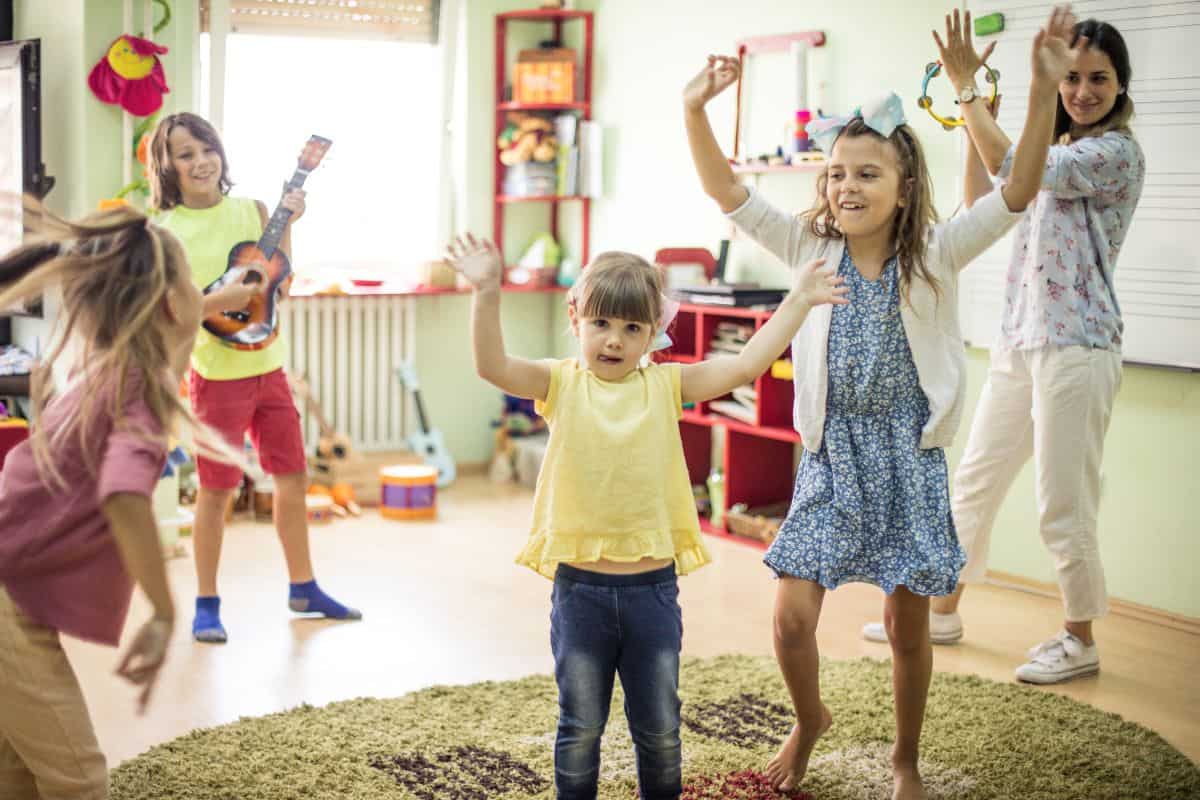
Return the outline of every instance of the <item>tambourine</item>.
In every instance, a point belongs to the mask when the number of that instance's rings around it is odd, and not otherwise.
[[[926,111],[948,131],[966,124],[962,117],[945,117],[932,110],[932,100],[928,92],[929,81],[941,73],[942,67],[942,62],[930,62],[926,67],[920,96],[917,101],[917,105]],[[989,107],[994,106],[998,93],[999,72],[988,65],[984,64],[986,82],[991,83],[991,97],[987,101]]]

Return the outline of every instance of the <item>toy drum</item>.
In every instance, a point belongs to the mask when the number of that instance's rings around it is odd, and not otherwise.
[[[332,521],[334,513],[334,504],[332,498],[326,495],[310,494],[305,497],[306,503],[307,519],[310,524],[326,524]]]
[[[437,468],[423,465],[396,465],[384,468],[380,471],[381,493],[380,515],[392,519],[433,519],[436,515],[436,490]]]

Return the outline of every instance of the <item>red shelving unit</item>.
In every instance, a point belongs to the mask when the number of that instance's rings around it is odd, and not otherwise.
[[[703,484],[712,469],[712,427],[724,427],[723,469],[725,484],[724,511],[741,502],[752,508],[791,499],[795,475],[793,468],[795,446],[802,441],[791,425],[794,393],[792,381],[773,378],[769,372],[754,380],[757,399],[754,424],[744,422],[713,411],[711,401],[684,411],[679,425],[690,479],[693,484]],[[680,308],[670,332],[674,345],[661,356],[662,360],[693,364],[703,359],[719,323],[726,320],[753,324],[755,330],[760,329],[773,312],[705,305],[684,304]],[[706,532],[762,548],[763,542],[738,536],[702,520],[702,527]]]
[[[495,141],[504,129],[508,111],[578,111],[582,120],[590,120],[592,116],[593,37],[594,27],[593,12],[561,9],[530,9],[503,13],[496,15],[495,42]],[[508,24],[538,23],[551,25],[553,32],[552,39],[562,41],[563,23],[571,21],[583,22],[583,36],[581,88],[582,101],[569,103],[519,103],[506,99]],[[504,167],[496,151],[494,160],[493,240],[500,251],[504,253],[505,211],[508,205],[515,203],[545,203],[549,211],[551,235],[558,241],[560,203],[579,203],[581,207],[582,242],[579,261],[582,265],[588,263],[590,243],[590,198],[582,196],[526,196],[516,197],[503,194]]]

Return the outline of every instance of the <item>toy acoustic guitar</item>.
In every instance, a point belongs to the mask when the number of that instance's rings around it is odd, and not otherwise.
[[[247,241],[236,244],[229,253],[227,270],[203,291],[207,295],[239,279],[248,284],[263,282],[262,291],[253,296],[245,309],[215,313],[205,318],[202,326],[228,346],[242,350],[260,350],[271,344],[278,335],[278,303],[280,286],[292,275],[292,268],[286,255],[278,248],[292,212],[280,204],[275,209],[258,242]],[[299,157],[296,171],[285,186],[284,193],[301,188],[309,174],[318,166],[332,142],[316,135],[310,137]]]
[[[412,451],[423,458],[425,463],[436,468],[438,473],[437,488],[444,488],[453,483],[456,477],[456,465],[446,445],[441,432],[435,428],[430,428],[428,422],[415,369],[411,364],[402,363],[396,369],[398,380],[414,394],[419,420],[419,429],[409,436],[409,445]]]

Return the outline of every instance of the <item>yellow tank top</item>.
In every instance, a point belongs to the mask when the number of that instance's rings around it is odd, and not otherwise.
[[[678,574],[687,573],[712,561],[701,536],[678,426],[682,414],[679,364],[653,365],[634,371],[619,382],[604,381],[572,359],[554,363],[547,400],[537,404],[550,429],[546,454],[536,487],[530,538],[516,561],[552,579],[558,563],[594,562],[603,559],[630,563],[645,558],[674,559]]]
[[[160,214],[156,222],[176,235],[182,243],[190,263],[194,284],[202,290],[226,271],[229,252],[233,246],[244,241],[257,241],[263,233],[263,225],[254,199],[226,197],[212,208],[196,209],[178,206]],[[286,360],[287,351],[284,336],[280,336],[264,349],[253,351],[238,350],[227,345],[202,328],[197,337],[191,360],[193,368],[204,378],[210,380],[232,380],[262,375],[281,368]]]

